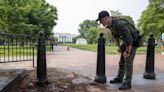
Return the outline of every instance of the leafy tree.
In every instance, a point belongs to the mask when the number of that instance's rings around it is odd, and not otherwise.
[[[96,21],[92,20],[84,20],[83,22],[79,24],[79,27],[81,28],[78,29],[80,34],[80,37],[86,38],[89,44],[90,43],[91,44],[96,42],[97,41],[96,37],[97,39],[97,29],[99,25]]]
[[[109,11],[111,12],[111,16],[115,18],[125,19],[129,21],[130,23],[134,24],[134,22],[132,18],[133,17],[131,17],[127,15],[122,15],[121,11],[120,13],[119,10],[114,11],[114,10]]]
[[[164,4],[163,2],[162,4],[162,0],[149,0],[149,4],[147,8],[145,8],[147,9],[143,11],[139,21],[138,25],[140,29],[144,34],[144,35],[148,36],[150,32],[153,32],[154,33],[156,38],[159,39],[162,32],[164,32],[164,6],[163,8]]]
[[[45,3],[45,0],[0,0],[0,31],[11,33],[24,34],[31,34],[34,36],[36,36],[37,35],[39,31],[44,31],[47,37],[53,33],[52,30],[54,25],[56,25],[55,19],[56,21],[57,19],[57,10],[54,6],[48,5],[50,4]]]
[[[119,17],[123,15],[121,14],[123,13],[119,12],[119,10],[113,11],[115,10],[110,10],[111,16],[115,17]]]
[[[80,27],[78,30],[81,36],[81,37],[86,38],[85,33],[86,35],[87,30],[88,32],[90,28],[93,27],[98,28],[99,25],[96,21],[92,20],[84,20],[83,22],[79,24],[79,28]]]
[[[98,33],[99,34],[102,33],[104,34],[103,38],[104,37],[106,41],[106,44],[108,44],[112,42],[113,40],[111,35],[111,31],[106,28],[101,28],[101,27],[97,29]],[[99,35],[98,35],[97,39],[99,36]]]
[[[92,44],[97,42],[97,38],[96,40],[97,36],[98,32],[97,33],[97,28],[95,27],[90,27],[86,33],[85,36],[87,40],[88,43]]]

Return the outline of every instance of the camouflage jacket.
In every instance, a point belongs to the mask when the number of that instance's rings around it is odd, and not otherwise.
[[[134,32],[138,32],[137,31],[131,23],[131,25],[128,23],[129,22],[123,19],[114,19],[112,21],[112,25],[110,27],[106,27],[110,29],[112,34],[114,38],[118,38],[121,39],[126,46],[128,45],[132,45],[133,43],[133,36],[134,38],[133,34],[137,34]]]

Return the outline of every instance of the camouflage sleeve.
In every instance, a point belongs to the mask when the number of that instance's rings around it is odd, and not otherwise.
[[[124,42],[126,46],[131,45],[132,45],[133,40],[131,35],[130,32],[129,28],[128,27],[128,23],[122,20],[118,22],[118,26],[117,26],[119,31],[121,35],[122,37],[123,35],[123,39],[122,39]]]

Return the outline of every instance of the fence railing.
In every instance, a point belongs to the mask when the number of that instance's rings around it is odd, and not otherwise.
[[[23,61],[33,61],[34,64],[34,47],[33,43],[32,38],[30,35],[22,34],[13,34],[5,33],[1,33],[0,36],[0,63],[14,62]]]

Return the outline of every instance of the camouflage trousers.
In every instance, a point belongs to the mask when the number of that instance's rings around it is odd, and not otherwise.
[[[121,80],[123,80],[124,84],[125,83],[131,84],[133,71],[133,62],[136,52],[137,47],[132,47],[132,49],[130,53],[130,56],[125,60],[123,56],[123,52],[125,51],[125,46],[123,45],[124,50],[123,48],[122,51],[119,63],[119,68],[117,77]]]

